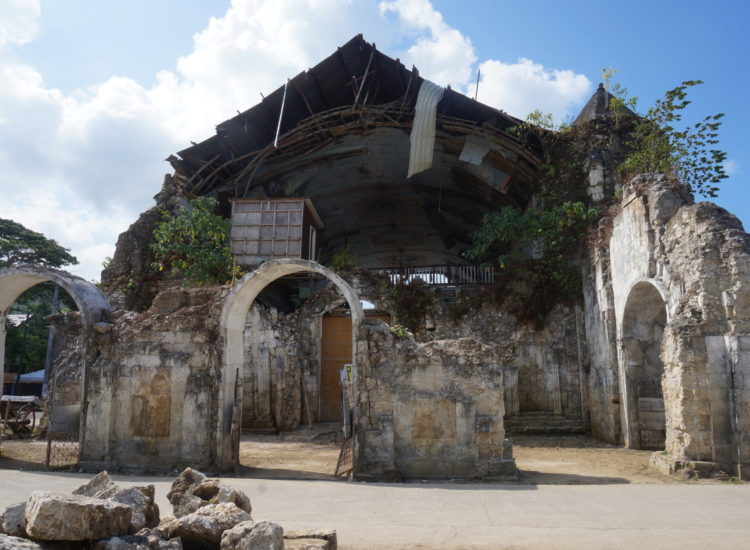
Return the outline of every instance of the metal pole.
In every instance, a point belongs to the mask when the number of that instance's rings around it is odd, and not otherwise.
[[[274,143],[274,148],[278,148],[278,142],[280,134],[281,127],[286,98],[289,80],[287,78],[284,88],[281,107],[276,132]]]

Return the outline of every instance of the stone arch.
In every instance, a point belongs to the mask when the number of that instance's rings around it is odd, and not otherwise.
[[[238,437],[232,437],[232,426],[233,410],[237,410],[234,393],[237,376],[242,370],[245,320],[249,309],[258,294],[272,282],[286,275],[301,272],[310,272],[319,274],[330,280],[341,293],[350,307],[352,318],[352,384],[356,392],[358,372],[365,367],[367,362],[366,341],[363,330],[364,313],[358,295],[352,287],[333,271],[313,261],[293,259],[266,261],[261,266],[238,281],[228,296],[221,314],[220,331],[223,342],[221,377],[218,400],[217,439],[217,462],[220,469],[229,470],[235,466],[235,460],[238,455]],[[354,424],[356,425],[356,406]]]
[[[51,281],[63,288],[72,298],[75,302],[81,315],[84,336],[82,344],[82,385],[81,400],[85,403],[86,391],[86,375],[88,371],[87,352],[89,332],[94,323],[109,320],[111,308],[107,298],[100,289],[84,279],[61,270],[28,266],[0,269],[0,375],[4,375],[5,333],[5,324],[7,313],[14,302],[27,290],[36,285],[44,282]],[[83,440],[85,433],[85,416],[81,415],[80,444],[79,449],[83,449]]]
[[[664,395],[662,387],[662,378],[664,367],[661,357],[661,345],[664,329],[669,319],[668,302],[663,288],[655,280],[638,280],[631,288],[622,312],[618,350],[620,369],[625,445],[630,448],[663,450],[666,430]]]

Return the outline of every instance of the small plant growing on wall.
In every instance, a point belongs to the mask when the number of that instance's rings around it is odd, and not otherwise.
[[[434,314],[436,310],[436,302],[435,297],[423,279],[416,278],[408,282],[401,281],[387,288],[387,300],[389,308],[397,323],[413,333],[417,333],[424,323],[426,317]]]
[[[229,233],[232,221],[214,213],[219,203],[215,199],[208,197],[200,197],[190,201],[190,207],[181,207],[175,216],[164,211],[162,220],[155,228],[152,248],[156,260],[151,266],[158,271],[171,270],[182,278],[184,284],[222,284],[239,274],[229,248]]]
[[[391,332],[395,338],[400,339],[404,339],[409,336],[409,332],[407,328],[402,325],[398,324],[394,324],[391,328]]]
[[[336,272],[352,270],[356,264],[356,256],[351,253],[351,246],[347,244],[344,249],[337,253],[331,258],[330,267]]]

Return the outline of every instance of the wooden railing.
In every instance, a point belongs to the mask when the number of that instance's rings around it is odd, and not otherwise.
[[[416,279],[420,279],[430,286],[446,286],[490,284],[494,284],[494,268],[490,266],[466,265],[427,265],[423,266],[409,266],[368,268],[372,272],[387,276],[393,284],[408,283]]]

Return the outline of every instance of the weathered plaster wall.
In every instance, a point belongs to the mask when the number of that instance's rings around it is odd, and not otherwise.
[[[613,302],[609,260],[609,248],[597,246],[591,249],[583,266],[583,284],[585,337],[589,370],[587,384],[591,432],[595,438],[614,444],[621,444],[620,419],[620,402],[619,379],[617,375],[616,326]]]
[[[276,328],[279,316],[277,310],[266,308],[256,302],[250,309],[246,322],[244,343],[245,347],[245,356],[243,374],[243,418],[242,427],[244,431],[258,429],[276,431],[274,404],[275,381],[280,370],[279,364],[286,356],[280,330]]]
[[[673,461],[703,461],[717,463],[727,470],[735,472],[741,463],[747,463],[750,428],[746,379],[750,363],[744,355],[750,328],[750,239],[734,216],[712,203],[692,204],[692,199],[685,189],[661,176],[638,176],[625,187],[620,210],[614,218],[609,247],[609,266],[598,250],[591,253],[593,260],[588,272],[593,287],[586,290],[588,344],[592,354],[592,372],[616,372],[619,383],[621,427],[625,444],[637,441],[633,433],[632,396],[628,396],[627,374],[632,365],[628,349],[627,320],[628,308],[645,309],[651,304],[638,303],[637,289],[653,288],[651,302],[663,300],[666,320],[661,341],[661,360],[664,366],[662,385],[666,409],[666,451]],[[592,429],[616,437],[616,427],[601,421],[603,416],[596,412],[616,391],[615,379],[591,377]],[[614,312],[617,340],[617,357],[615,362],[611,351],[611,313]]]
[[[319,416],[322,320],[324,314],[345,301],[335,287],[331,286],[313,296],[292,313],[284,314],[274,308],[263,305],[256,301],[250,309],[245,323],[243,385],[243,431],[284,431],[296,429],[300,424],[308,421],[308,411],[312,422],[318,422]]]
[[[412,338],[397,341],[385,323],[370,320],[367,327],[370,364],[366,371],[360,373],[358,393],[361,399],[359,421],[361,434],[356,471],[359,477],[380,477],[395,472],[406,477],[460,477],[481,478],[515,475],[515,465],[511,457],[509,445],[504,446],[504,407],[503,368],[492,363],[492,352],[478,341],[466,338],[417,344]]]
[[[699,203],[682,209],[665,225],[664,248],[672,278],[679,282],[680,299],[675,303],[672,323],[667,326],[661,354],[667,368],[664,383],[665,395],[672,407],[668,411],[667,451],[675,458],[716,461],[729,471],[736,472],[738,467],[744,467],[746,477],[750,459],[750,358],[747,352],[750,333],[750,236],[744,232],[739,221],[726,211],[711,203]]]
[[[87,426],[81,460],[88,469],[103,466],[112,468],[161,471],[189,466],[216,470],[216,444],[215,440],[219,373],[217,341],[218,319],[226,292],[219,287],[166,291],[157,297],[149,311],[142,313],[118,311],[107,333],[100,335],[96,343],[100,354],[87,374]]]
[[[485,345],[494,363],[501,366],[505,374],[506,428],[515,432],[585,432],[589,422],[587,380],[588,371],[584,311],[580,306],[556,306],[550,314],[544,326],[540,328],[521,323],[511,314],[502,299],[491,299],[486,296],[496,290],[486,287],[455,288],[452,294],[436,291],[436,309],[426,320],[424,328],[414,336],[421,343],[472,338]],[[388,311],[389,306],[372,283],[361,277],[356,289],[362,297],[371,301],[381,309]]]

